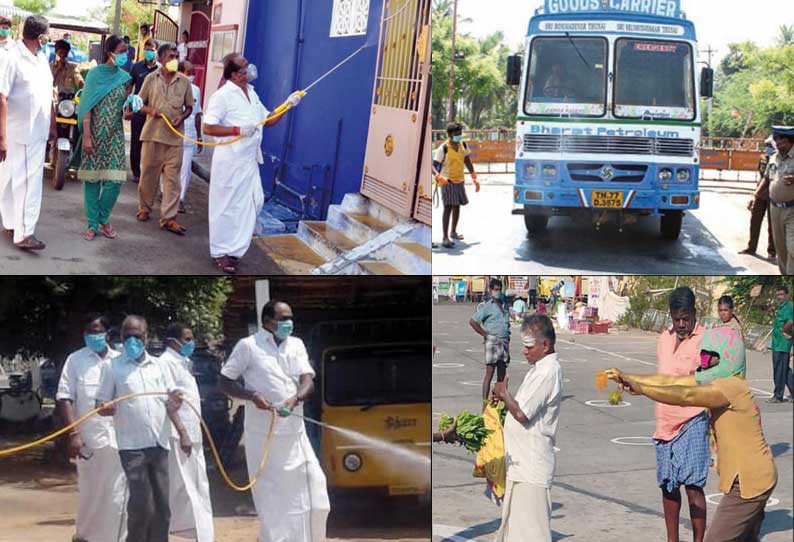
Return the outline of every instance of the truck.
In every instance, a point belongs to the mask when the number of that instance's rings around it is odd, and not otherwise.
[[[507,85],[517,87],[518,97],[513,215],[522,215],[530,238],[544,232],[552,215],[591,219],[597,229],[604,224],[615,221],[621,231],[640,216],[660,217],[660,236],[670,241],[679,239],[685,211],[699,208],[699,157],[701,118],[698,95],[709,99],[713,94],[713,70],[707,66],[698,74],[696,26],[682,13],[679,0],[546,0],[530,19],[524,53],[507,57]]]

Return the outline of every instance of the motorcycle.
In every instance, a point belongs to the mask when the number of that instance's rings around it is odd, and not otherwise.
[[[59,190],[63,188],[72,156],[79,137],[79,132],[77,126],[77,114],[76,109],[80,99],[80,92],[60,91],[58,95],[56,122],[57,139],[53,145],[51,158],[53,171],[52,183],[54,189]]]

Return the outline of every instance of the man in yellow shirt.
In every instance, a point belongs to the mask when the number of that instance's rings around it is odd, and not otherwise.
[[[730,328],[718,328],[705,332],[701,346],[701,367],[690,376],[644,375],[625,374],[618,369],[608,369],[607,376],[635,395],[643,395],[658,402],[671,405],[707,407],[717,446],[717,469],[719,476],[719,489],[724,495],[718,507],[712,523],[706,531],[705,542],[718,542],[730,540],[758,541],[764,517],[764,508],[777,483],[777,471],[772,454],[763,434],[759,410],[745,378],[745,348],[740,334]]]
[[[447,248],[452,248],[456,245],[453,240],[463,240],[463,236],[458,233],[457,229],[460,213],[460,207],[469,204],[464,184],[464,164],[469,171],[475,186],[475,191],[479,193],[480,187],[473,165],[469,157],[470,153],[467,145],[463,141],[463,126],[459,123],[450,123],[447,128],[448,140],[438,147],[435,152],[433,166],[436,173],[436,180],[441,187],[444,208],[442,221],[444,237],[442,247]],[[449,232],[450,217],[452,221],[451,235]]]

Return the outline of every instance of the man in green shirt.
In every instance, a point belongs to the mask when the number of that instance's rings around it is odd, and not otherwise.
[[[792,334],[794,330],[794,309],[788,295],[788,286],[782,285],[776,290],[776,297],[780,305],[773,326],[771,350],[773,357],[774,396],[766,401],[770,403],[783,403],[783,394],[787,383],[789,390],[790,398],[794,397],[794,379],[789,366],[789,359],[792,346]]]

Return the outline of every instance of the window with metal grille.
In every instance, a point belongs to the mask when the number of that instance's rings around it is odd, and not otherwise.
[[[330,37],[341,37],[361,35],[366,34],[369,15],[369,0],[334,0],[330,33]]]

